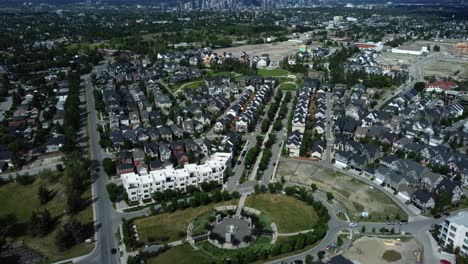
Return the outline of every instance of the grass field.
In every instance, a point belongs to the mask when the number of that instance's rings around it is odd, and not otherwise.
[[[282,195],[262,194],[261,195],[249,196],[246,201],[246,206],[254,208],[261,211],[268,216],[272,218],[272,221],[276,223],[279,233],[291,233],[311,229],[313,225],[318,218],[313,208],[305,203],[294,198]]]
[[[172,92],[175,92],[179,90],[189,89],[193,89],[198,88],[203,84],[204,84],[204,80],[195,80],[197,81],[193,81],[184,83],[179,83],[172,85],[168,85],[168,86]]]
[[[205,233],[205,223],[206,225],[209,221],[210,216],[211,217],[215,217],[216,215],[216,211],[214,210],[210,210],[198,216],[193,222],[192,236],[196,236],[201,235]]]
[[[176,263],[176,264],[207,263],[211,263],[211,261],[208,257],[201,253],[196,251],[188,244],[183,245],[171,248],[165,252],[156,257],[148,259],[147,264],[172,264]]]
[[[150,242],[163,243],[179,240],[185,238],[188,225],[192,221],[197,217],[211,210],[215,207],[228,204],[233,205],[237,204],[238,200],[231,200],[233,201],[223,202],[195,208],[188,208],[184,210],[179,210],[173,213],[165,213],[135,220],[134,223],[136,225],[142,241],[150,243]]]
[[[66,251],[60,251],[56,246],[55,241],[55,237],[60,227],[69,220],[69,215],[65,214],[66,206],[66,196],[63,185],[59,182],[52,184],[39,178],[33,184],[24,186],[16,183],[8,183],[0,188],[0,199],[2,199],[2,210],[0,210],[0,218],[10,214],[15,214],[17,217],[17,224],[24,228],[14,237],[8,237],[7,240],[12,242],[24,240],[26,246],[37,251],[45,256],[52,262],[86,254],[92,250],[93,245],[89,244],[78,245]],[[53,231],[44,237],[33,237],[27,234],[27,226],[33,210],[43,210],[48,209],[53,217],[58,218],[58,223]],[[51,191],[55,193],[53,198],[46,205],[40,205],[38,197],[38,190],[41,185],[45,185]],[[89,206],[82,211],[78,213],[75,217],[83,223],[87,223],[93,221],[92,216],[92,208]],[[91,191],[89,190],[81,196],[86,200],[91,199]]]
[[[258,74],[263,76],[266,77],[274,77],[285,76],[290,74],[287,70],[279,69],[274,69],[270,70],[266,69],[258,69]]]
[[[184,86],[183,84],[183,89],[192,89],[199,88],[203,83],[204,85],[204,81],[202,80],[197,80],[199,81],[195,81],[187,83]]]
[[[284,83],[279,86],[281,90],[295,90],[297,89],[295,84],[291,83]]]
[[[215,72],[211,70],[206,70],[206,75],[210,77],[224,76],[228,76],[229,77],[234,78],[238,76],[240,76],[242,75],[234,72]]]

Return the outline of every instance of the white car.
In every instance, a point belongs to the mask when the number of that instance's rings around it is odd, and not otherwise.
[[[358,224],[354,222],[350,222],[352,223],[349,223],[349,227],[357,227],[358,225]]]

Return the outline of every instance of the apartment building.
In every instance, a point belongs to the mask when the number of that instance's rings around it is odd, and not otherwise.
[[[462,255],[468,255],[468,211],[461,211],[457,215],[453,216],[447,218],[442,225],[440,235],[440,241],[445,248],[452,243],[454,249],[458,247]]]
[[[148,172],[133,173],[126,173],[121,175],[122,182],[130,201],[137,201],[146,200],[151,198],[152,193],[170,189],[175,190],[185,191],[188,185],[189,186],[199,187],[202,182],[216,181],[222,184],[225,173],[227,168],[230,164],[232,154],[230,153],[217,152],[210,156],[208,160],[203,165],[191,164],[186,164],[183,168],[175,169],[171,167],[156,170],[152,170]]]

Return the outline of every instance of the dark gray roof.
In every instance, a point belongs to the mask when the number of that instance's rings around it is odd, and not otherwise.
[[[432,197],[433,199],[433,195],[425,190],[421,189],[417,189],[413,194],[413,198],[414,197],[420,201],[425,203],[429,201]]]

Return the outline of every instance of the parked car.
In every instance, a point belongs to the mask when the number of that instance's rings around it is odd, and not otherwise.
[[[389,225],[394,225],[394,222],[392,221],[390,221],[385,224]]]
[[[358,225],[358,224],[354,222],[350,222],[352,223],[349,223],[349,227],[357,227]]]
[[[439,219],[437,218],[441,218],[441,215],[439,214],[435,215],[434,214],[434,218]]]
[[[440,259],[440,264],[451,264],[451,262],[447,260],[443,259],[441,261]]]

